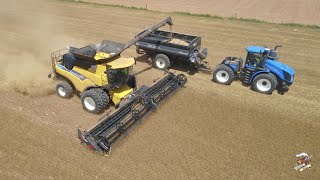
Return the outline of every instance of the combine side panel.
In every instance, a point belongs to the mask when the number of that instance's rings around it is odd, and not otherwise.
[[[161,79],[156,82],[150,87],[144,86],[140,88],[131,94],[120,106],[114,113],[105,117],[94,127],[88,131],[78,130],[78,135],[79,139],[91,149],[100,152],[100,151],[107,152],[109,151],[112,144],[125,132],[133,125],[144,117],[153,110],[166,98],[181,88],[187,81],[186,76],[182,74],[176,75],[172,73],[168,73],[165,77]]]

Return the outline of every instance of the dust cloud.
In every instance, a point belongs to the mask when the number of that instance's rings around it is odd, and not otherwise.
[[[54,92],[54,82],[46,77],[52,69],[51,68],[50,53],[55,50],[62,49],[71,40],[63,32],[63,28],[57,17],[50,13],[50,11],[57,12],[49,8],[51,6],[45,2],[37,0],[31,2],[23,0],[3,1],[0,10],[0,37],[1,41],[0,46],[0,88],[2,89],[19,92],[25,95],[36,96],[41,96],[50,94]],[[41,8],[40,12],[31,12],[28,14],[23,14],[25,8],[30,7],[30,3]],[[41,10],[45,12],[44,14]]]

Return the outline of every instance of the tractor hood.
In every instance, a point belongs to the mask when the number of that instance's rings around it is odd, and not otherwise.
[[[267,58],[265,65],[270,71],[274,73],[280,77],[281,79],[291,83],[293,82],[294,74],[295,76],[295,71],[289,66],[281,62],[268,59]]]

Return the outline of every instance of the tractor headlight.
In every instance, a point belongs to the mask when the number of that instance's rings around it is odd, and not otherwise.
[[[292,82],[293,78],[288,72],[284,71],[283,70],[284,78],[284,79],[290,82]]]
[[[196,58],[197,57],[192,56],[191,58],[190,56],[190,60],[193,64],[195,62]]]

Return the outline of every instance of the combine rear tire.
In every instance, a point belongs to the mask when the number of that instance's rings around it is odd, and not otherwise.
[[[260,93],[267,94],[272,94],[272,92],[276,89],[277,85],[277,77],[276,79],[275,75],[268,73],[270,74],[260,74],[255,77],[253,81],[252,87],[253,89],[254,90]]]
[[[170,67],[170,59],[164,54],[158,54],[157,56],[156,54],[154,61],[153,59],[153,64],[155,68],[161,70],[165,70]]]
[[[71,85],[71,84],[66,81],[61,81],[61,82],[57,84],[56,89],[57,95],[60,97],[65,98],[69,98],[71,97],[73,93],[73,89]]]
[[[104,92],[101,91],[101,89],[91,89],[82,93],[81,98],[82,104],[84,109],[89,112],[98,114],[99,113],[106,107],[107,103],[106,104],[107,100],[109,103],[109,98],[106,96],[105,96]]]
[[[220,84],[229,85],[233,82],[235,76],[234,72],[229,66],[222,64],[221,64],[214,70],[213,75],[213,81],[214,81]]]

